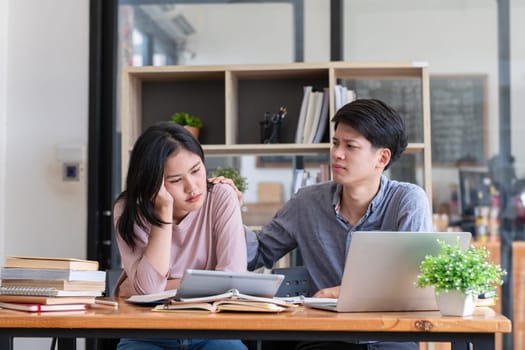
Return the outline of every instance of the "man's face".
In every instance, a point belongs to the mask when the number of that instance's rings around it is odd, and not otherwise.
[[[376,181],[383,171],[390,158],[390,150],[383,148],[374,148],[366,138],[351,127],[339,122],[332,141],[331,156],[331,163],[334,181],[343,185],[354,185]]]

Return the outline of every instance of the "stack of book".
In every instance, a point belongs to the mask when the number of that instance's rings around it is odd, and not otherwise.
[[[299,144],[310,143],[321,143],[324,135],[329,123],[329,92],[328,88],[323,88],[316,92],[312,86],[303,86],[303,97],[298,118],[298,122],[295,139],[295,143]],[[335,110],[337,111],[346,104],[356,99],[356,92],[343,85],[337,84],[335,87],[334,99],[335,97]]]
[[[314,91],[312,86],[303,86],[304,91],[303,98],[298,119],[298,125],[296,131],[295,143],[320,143],[328,123],[328,105],[329,103],[328,88],[323,88],[322,91]]]
[[[67,258],[30,257],[25,256],[7,256],[4,265],[0,270],[0,308],[34,312],[51,311],[85,310],[89,304],[94,304],[96,296],[101,296],[105,290],[106,278],[106,272],[98,270],[98,261]]]
[[[345,85],[337,84],[336,84],[334,92],[335,104],[335,110],[337,111],[345,105],[353,101],[357,98],[356,96],[356,92],[353,90],[349,89]]]

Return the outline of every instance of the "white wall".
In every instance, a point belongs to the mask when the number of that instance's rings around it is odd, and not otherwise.
[[[7,90],[7,47],[8,25],[8,2],[4,0],[0,0],[0,258],[3,258],[4,254],[5,218],[5,199],[6,195],[5,191],[6,173],[6,134]]]
[[[4,254],[86,257],[87,179],[85,170],[79,182],[62,182],[61,163],[55,158],[56,145],[66,143],[87,144],[88,128],[88,66],[89,34],[89,0],[65,0],[42,1],[36,0],[8,0],[8,12],[7,39],[7,89],[2,95],[8,103],[6,113],[6,149],[5,160],[5,185],[4,232]]]
[[[292,18],[293,10],[291,4],[254,4],[248,3],[244,4],[211,4],[189,5],[177,5],[176,10],[182,12],[197,30],[195,34],[189,35],[187,49],[196,55],[192,58],[187,60],[185,64],[198,65],[252,63],[273,63],[288,62],[293,60],[294,46],[293,25]],[[254,41],[253,34],[257,31],[261,32]]]

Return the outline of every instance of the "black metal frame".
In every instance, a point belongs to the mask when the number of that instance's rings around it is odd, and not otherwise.
[[[114,254],[115,244],[112,244],[113,238],[113,227],[111,215],[113,202],[115,195],[119,190],[120,166],[117,166],[120,146],[116,123],[116,93],[117,35],[118,0],[90,0],[90,69],[89,104],[88,197],[88,223],[87,246],[87,258],[99,261],[101,269],[105,270],[120,265],[119,256]]]
[[[0,348],[8,350],[12,349],[12,337],[60,337],[59,350],[76,350],[76,343],[75,338],[79,337],[86,338],[118,338],[122,337],[145,338],[191,338],[228,339],[263,340],[293,340],[316,341],[346,341],[350,342],[371,340],[403,342],[411,341],[422,342],[452,342],[452,350],[465,350],[470,346],[466,343],[472,344],[475,350],[495,350],[495,334],[489,333],[407,332],[369,332],[337,331],[283,331],[275,330],[269,331],[247,330],[238,331],[224,330],[183,330],[173,329],[169,330],[123,329],[91,329],[21,328],[0,328]]]

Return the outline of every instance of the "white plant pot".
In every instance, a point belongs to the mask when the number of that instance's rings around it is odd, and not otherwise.
[[[473,314],[477,297],[476,295],[470,294],[465,295],[457,290],[452,290],[447,292],[443,291],[438,294],[436,292],[436,300],[441,314],[445,316],[468,316]]]

